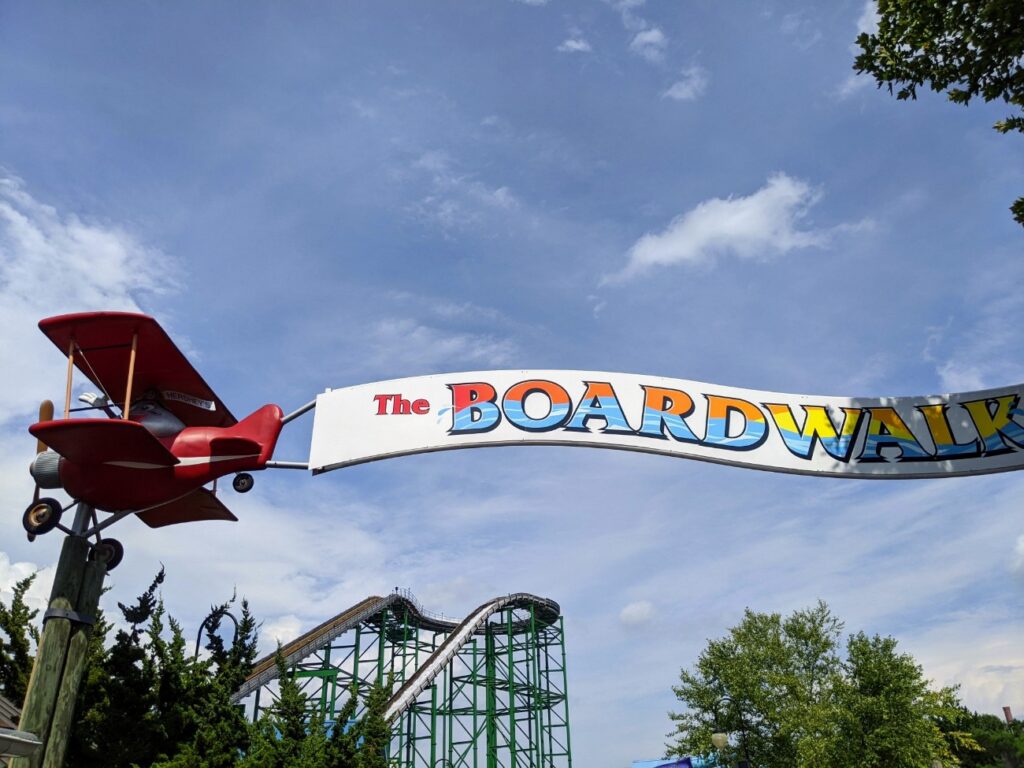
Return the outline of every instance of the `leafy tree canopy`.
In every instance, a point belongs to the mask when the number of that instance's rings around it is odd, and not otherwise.
[[[675,725],[670,754],[712,756],[712,733],[731,734],[725,757],[732,764],[745,760],[759,768],[805,768],[827,765],[831,768],[930,768],[934,759],[951,766],[957,764],[957,756],[978,749],[974,739],[959,726],[963,714],[953,688],[932,689],[911,656],[897,652],[895,639],[855,634],[841,647],[843,625],[821,601],[815,607],[786,616],[746,611],[743,620],[724,637],[710,641],[692,670],[681,670],[680,684],[672,689],[687,710],[669,715]]]
[[[1024,3],[1017,0],[878,0],[879,23],[877,33],[863,33],[856,39],[861,51],[854,66],[858,72],[870,74],[899,99],[916,99],[918,87],[928,87],[937,92],[945,92],[952,102],[966,105],[975,98],[991,101],[1002,100],[1016,111],[993,126],[1000,132],[1024,132]],[[1015,219],[1024,226],[1024,200],[1022,196],[1010,207]]]

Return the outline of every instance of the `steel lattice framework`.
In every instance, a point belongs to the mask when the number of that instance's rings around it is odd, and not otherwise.
[[[388,756],[394,768],[572,768],[563,620],[556,602],[521,593],[491,600],[460,621],[425,612],[409,591],[398,591],[384,598],[369,598],[300,637],[282,650],[288,668],[310,703],[310,716],[321,717],[333,727],[348,727],[335,721],[355,686],[361,699],[373,683],[393,680],[393,693],[386,712],[393,731]],[[276,667],[272,658],[261,660],[234,699],[250,701],[253,719],[276,699]],[[361,715],[366,702],[360,701],[356,717]]]

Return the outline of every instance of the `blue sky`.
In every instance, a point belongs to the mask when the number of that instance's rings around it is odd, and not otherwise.
[[[767,390],[857,396],[926,394],[1016,383],[1024,378],[1019,336],[1022,233],[1006,209],[1024,186],[1024,147],[990,129],[1003,110],[980,104],[964,109],[930,94],[903,104],[852,75],[852,42],[872,18],[862,0],[824,4],[534,0],[481,3],[209,4],[6,4],[0,11],[0,386],[0,490],[10,512],[0,519],[0,588],[57,558],[56,539],[25,543],[18,517],[31,492],[26,426],[40,397],[61,395],[63,361],[33,325],[43,316],[91,308],[138,309],[157,316],[238,415],[273,400],[289,411],[324,389],[392,377],[471,369],[547,367],[631,371]],[[409,585],[430,608],[458,615],[492,595],[525,589],[560,600],[567,618],[574,753],[587,764],[614,766],[661,753],[677,670],[750,608],[786,612],[825,598],[852,629],[896,635],[938,684],[960,683],[967,704],[993,712],[1006,703],[1024,711],[1023,535],[1017,475],[900,483],[862,483],[774,475],[649,456],[555,448],[507,449],[405,458],[318,476],[266,472],[250,495],[229,500],[241,522],[153,532],[133,520],[118,526],[128,553],[108,602],[136,595],[163,561],[168,609],[193,629],[207,607],[237,586],[262,617],[268,646],[373,593]],[[286,429],[279,458],[305,458],[309,423]]]

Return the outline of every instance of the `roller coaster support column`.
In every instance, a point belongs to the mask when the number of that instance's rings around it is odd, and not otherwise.
[[[86,539],[77,534],[86,529],[92,510],[88,505],[78,504],[72,535],[65,538],[59,559],[34,666],[31,674],[19,728],[37,735],[43,745],[32,757],[14,758],[10,768],[61,768],[66,753],[78,690],[86,664],[89,640],[106,572],[106,563],[86,561],[90,545]]]

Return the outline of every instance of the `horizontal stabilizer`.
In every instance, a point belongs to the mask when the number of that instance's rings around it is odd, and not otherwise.
[[[168,467],[179,463],[178,459],[155,437],[138,422],[112,419],[75,419],[39,422],[29,427],[29,432],[62,456],[77,464],[92,464],[112,462],[119,462]]]
[[[235,515],[223,505],[211,491],[201,488],[183,497],[161,506],[136,514],[144,523],[153,528],[182,523],[212,520],[238,521]]]
[[[210,449],[212,457],[243,456],[256,456],[260,454],[262,448],[261,444],[249,439],[238,437],[216,437],[211,440],[210,445]]]

